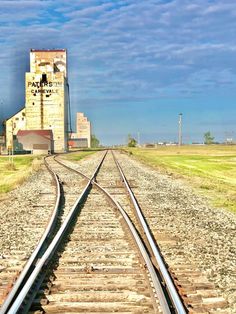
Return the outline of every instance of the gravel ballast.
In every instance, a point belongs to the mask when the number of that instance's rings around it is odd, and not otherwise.
[[[53,184],[52,178],[44,166],[37,172],[31,175],[21,186],[6,194],[3,200],[1,200],[0,247],[0,304],[2,303],[13,282],[38,243],[47,225],[54,207],[55,199],[55,187]]]
[[[217,296],[220,304],[222,297],[227,301],[227,305],[222,306],[216,311],[209,310],[205,313],[236,313],[236,215],[225,210],[211,207],[203,197],[198,195],[184,181],[165,174],[161,174],[156,170],[124,154],[115,152],[127,178],[132,184],[135,195],[143,210],[148,223],[161,249],[167,263],[171,270],[176,265],[180,266],[189,264],[199,274],[195,280],[200,284],[205,276],[219,292]],[[3,298],[1,294],[8,283],[5,277],[6,273],[10,274],[9,283],[15,275],[22,267],[39,240],[44,230],[52,212],[55,198],[55,188],[44,166],[40,171],[32,175],[22,186],[7,194],[6,199],[1,201],[0,248],[0,279],[3,283],[0,287],[0,305]],[[69,162],[85,174],[91,175],[102,157],[104,152],[100,152],[85,158],[77,163]]]
[[[158,173],[156,170],[124,154],[116,154],[118,159],[126,175],[128,180],[135,180],[136,184],[134,191],[137,198],[144,212],[151,229],[159,233],[168,234],[176,243],[165,256],[167,262],[174,262],[176,258],[180,256],[188,263],[194,263],[204,276],[218,288],[224,298],[228,301],[229,305],[227,309],[227,313],[236,313],[236,215],[223,209],[212,208],[204,198],[199,196],[183,181],[175,179],[168,175]]]

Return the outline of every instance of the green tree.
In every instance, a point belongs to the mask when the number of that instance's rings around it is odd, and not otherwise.
[[[209,130],[208,132],[204,133],[204,143],[207,144],[213,144],[214,142],[214,136],[212,136],[212,135]]]
[[[94,134],[92,134],[91,139],[91,147],[94,148],[99,147],[99,145],[100,141],[98,140]]]
[[[135,138],[131,137],[130,133],[128,136],[128,147],[136,147],[137,142]]]

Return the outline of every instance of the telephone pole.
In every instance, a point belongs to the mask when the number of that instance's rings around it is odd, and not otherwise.
[[[181,146],[182,144],[182,113],[179,113],[179,128],[178,141],[178,145]]]

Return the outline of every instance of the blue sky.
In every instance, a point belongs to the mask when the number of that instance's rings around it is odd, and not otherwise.
[[[140,132],[141,142],[177,140],[178,124],[178,113],[183,113],[183,137],[185,142],[202,141],[204,132],[210,130],[217,141],[233,135],[236,139],[236,23],[236,0],[169,0],[79,0],[75,1],[57,0],[0,0],[0,41],[1,45],[0,56],[0,117],[6,118],[24,106],[24,73],[29,70],[29,52],[31,48],[37,49],[68,48],[69,78],[73,119],[77,111],[83,111],[92,122],[94,132],[103,144],[111,144],[124,143],[129,133],[135,136]]]

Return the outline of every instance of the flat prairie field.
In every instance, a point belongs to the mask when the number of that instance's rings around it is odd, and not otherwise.
[[[136,158],[151,166],[156,168],[160,171],[173,175],[173,177],[182,178],[192,185],[192,187],[197,188],[200,193],[208,197],[213,205],[217,207],[223,207],[236,213],[236,145],[184,145],[182,146],[160,146],[157,148],[127,148],[126,151],[133,155]]]
[[[91,151],[87,150],[89,151],[79,151],[71,152],[68,154],[62,155],[64,159],[66,159],[72,161],[78,161],[92,154],[96,153],[96,150]]]
[[[42,156],[32,155],[17,155],[13,156],[13,160],[7,156],[0,156],[0,199],[3,194],[8,192],[20,185],[34,172],[39,170],[43,162]],[[87,156],[96,152],[97,151],[78,151],[70,154],[64,155],[66,159],[74,161],[78,161],[83,158],[87,157]]]
[[[27,178],[33,171],[37,171],[40,167],[42,161],[40,157],[30,155],[24,155],[22,156],[14,156],[13,159],[6,157],[0,156],[0,194],[8,192],[24,182]]]

